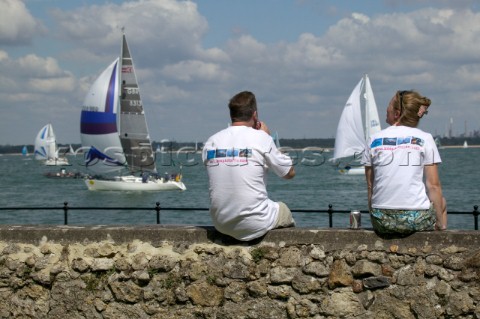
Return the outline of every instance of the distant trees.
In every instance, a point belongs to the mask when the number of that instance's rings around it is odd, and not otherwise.
[[[282,147],[289,147],[297,149],[301,149],[309,147],[334,148],[335,138],[315,138],[293,139],[283,139],[281,138],[279,142]],[[465,139],[469,145],[480,145],[480,131],[475,131],[473,137],[454,137],[450,138],[444,137],[439,137],[442,146],[460,146],[464,144]],[[20,154],[24,145],[0,145],[0,154]],[[168,145],[169,151],[175,151],[187,147],[193,149],[195,146],[195,142],[183,142],[169,141]],[[154,152],[158,146],[162,143],[154,141],[152,145]],[[29,153],[32,154],[34,150],[34,145],[27,145]],[[72,144],[72,146],[75,150],[82,146],[79,144]],[[199,150],[203,147],[203,143],[198,143],[197,146]],[[62,144],[58,147],[65,147],[69,148],[69,144],[65,145]]]

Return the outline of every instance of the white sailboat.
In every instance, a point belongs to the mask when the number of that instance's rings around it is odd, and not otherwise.
[[[75,151],[72,146],[70,143],[68,151],[65,153],[68,155],[75,155]]]
[[[71,165],[65,157],[60,157],[58,148],[56,142],[56,137],[51,124],[47,124],[41,129],[37,135],[35,140],[34,155],[36,160],[44,161],[44,164],[48,166],[67,166]]]
[[[465,140],[463,144],[463,148],[468,148],[468,144],[466,140]]]
[[[85,163],[88,169],[103,177],[87,178],[85,182],[89,190],[149,191],[176,190],[186,190],[185,186],[181,180],[181,173],[170,176],[158,177],[156,168],[155,157],[153,152],[133,62],[124,34],[123,33],[121,56],[106,68],[93,84],[84,101],[81,117],[81,138],[83,147],[90,149],[85,155]],[[128,170],[128,175],[124,176],[119,174],[123,170]],[[106,173],[114,173],[118,175],[108,178]]]
[[[371,135],[381,130],[378,112],[369,78],[366,74],[357,84],[346,103],[338,124],[335,141],[334,154],[332,160],[337,163],[340,173],[351,175],[363,175],[365,171],[363,166],[359,162],[364,151],[366,144]],[[365,125],[363,125],[362,108],[364,112]],[[339,164],[341,161],[345,163],[340,169]]]
[[[275,132],[272,136],[273,139],[277,148],[278,148],[282,147],[280,145],[278,132],[276,130]]]

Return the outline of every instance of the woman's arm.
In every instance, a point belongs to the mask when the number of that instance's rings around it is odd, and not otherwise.
[[[438,173],[438,164],[433,164],[431,165],[425,165],[424,170],[426,177],[426,185],[429,199],[432,202],[436,212],[436,219],[437,221],[435,227],[438,230],[445,230],[447,227],[447,218],[446,201],[443,196],[442,191],[441,185]]]

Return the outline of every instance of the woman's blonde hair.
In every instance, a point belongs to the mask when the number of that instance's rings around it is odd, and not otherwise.
[[[420,119],[423,115],[428,113],[426,110],[431,104],[431,100],[429,98],[422,96],[417,92],[413,90],[408,91],[397,91],[396,96],[396,102],[394,105],[394,109],[399,111],[400,115],[398,123],[405,126],[413,127],[417,127],[418,123]],[[420,108],[424,106],[425,111],[420,113]]]

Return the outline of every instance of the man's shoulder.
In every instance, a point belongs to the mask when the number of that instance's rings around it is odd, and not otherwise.
[[[206,143],[208,143],[208,142],[216,139],[220,137],[225,134],[225,133],[227,129],[223,129],[219,131],[218,131],[212,135],[208,138],[207,137]]]

